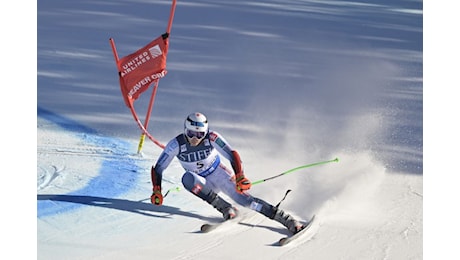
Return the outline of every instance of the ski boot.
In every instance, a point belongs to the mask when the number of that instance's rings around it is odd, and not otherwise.
[[[223,209],[223,216],[225,220],[227,220],[235,218],[238,214],[238,212],[236,208],[234,207],[230,207]]]
[[[275,208],[276,210],[275,214],[273,218],[273,219],[277,221],[283,225],[293,234],[295,234],[301,230],[302,230],[303,226],[300,222],[295,219],[290,215],[286,213],[282,210]]]
[[[208,199],[206,201],[223,214],[223,218],[226,220],[232,219],[236,217],[238,213],[237,209],[234,207],[229,203],[219,196],[214,192],[210,192]]]

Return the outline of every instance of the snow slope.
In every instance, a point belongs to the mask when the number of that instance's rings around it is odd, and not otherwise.
[[[283,209],[302,219],[317,213],[319,221],[310,240],[279,248],[274,243],[288,233],[280,224],[241,208],[246,217],[242,223],[214,233],[202,234],[197,232],[203,222],[220,220],[219,213],[184,190],[171,192],[159,208],[150,204],[150,168],[162,150],[147,140],[141,154],[136,154],[140,133],[121,97],[115,66],[108,39],[114,37],[120,57],[132,53],[165,30],[171,1],[65,1],[47,0],[37,2],[38,63],[37,90],[37,259],[404,259],[423,259],[423,204],[422,1],[369,1],[359,2],[327,1],[178,1],[170,42],[168,74],[160,83],[149,129],[164,144],[181,131],[184,117],[190,112],[200,111],[206,114],[212,127],[222,133],[242,155],[247,176],[254,181],[272,176],[299,165],[337,158],[339,162],[308,168],[253,187],[251,193],[275,204],[281,199],[287,189],[293,190],[282,204]],[[175,160],[164,176],[164,190],[181,186],[182,169]],[[149,99],[147,94],[135,103],[139,113],[145,113]]]

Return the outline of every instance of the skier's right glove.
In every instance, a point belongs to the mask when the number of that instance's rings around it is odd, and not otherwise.
[[[162,205],[163,201],[163,196],[161,190],[161,186],[156,185],[156,186],[153,187],[153,192],[151,196],[151,203],[155,205]]]

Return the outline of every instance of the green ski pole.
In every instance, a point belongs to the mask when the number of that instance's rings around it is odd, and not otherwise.
[[[333,162],[338,162],[339,160],[340,159],[336,158],[332,160],[331,160],[314,163],[306,165],[303,165],[289,170],[275,176],[274,176],[264,179],[258,181],[252,182],[252,185],[260,184],[260,183],[279,177],[283,176],[301,169],[311,167],[328,163]],[[169,189],[168,189],[164,196],[162,197],[165,197],[172,191],[180,192],[180,187],[174,187]],[[290,189],[286,194],[285,197],[289,191],[290,193]]]
[[[301,169],[311,167],[328,163],[333,162],[338,162],[339,160],[340,159],[336,158],[332,160],[331,160],[314,163],[300,166],[286,171],[280,174],[264,179],[253,182],[252,181],[252,185],[254,185],[259,184],[272,179],[283,176]]]

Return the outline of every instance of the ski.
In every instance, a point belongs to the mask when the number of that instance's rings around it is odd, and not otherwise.
[[[215,229],[220,225],[223,223],[223,222],[221,223],[206,223],[202,225],[200,229],[202,233],[206,233],[210,232]]]
[[[282,246],[286,245],[291,242],[299,238],[307,232],[311,227],[315,219],[315,215],[312,216],[312,217],[303,228],[303,229],[298,232],[295,234],[290,236],[284,237],[279,240],[279,245]]]
[[[218,228],[228,224],[231,223],[233,223],[241,221],[241,217],[238,216],[232,219],[226,220],[225,220],[221,222],[213,223],[206,223],[201,226],[200,231],[203,233],[207,233],[212,231]]]

